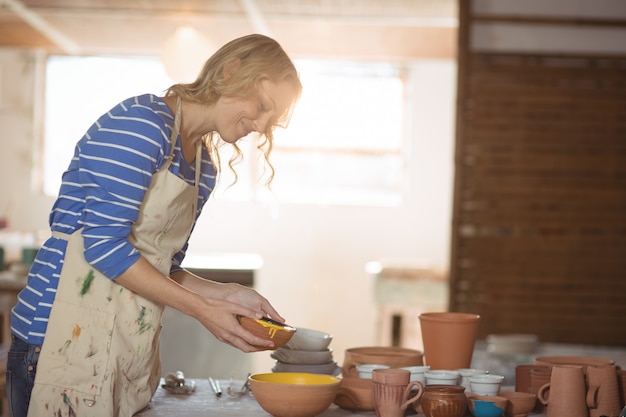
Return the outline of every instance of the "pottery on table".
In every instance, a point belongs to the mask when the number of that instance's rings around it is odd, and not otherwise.
[[[530,385],[530,393],[537,395],[540,388],[546,384],[548,384],[550,381],[552,370],[552,366],[542,365],[535,365],[530,371]],[[541,402],[537,399],[535,407],[533,411],[537,413],[545,414],[547,410],[547,406]],[[549,389],[546,393],[546,399],[549,394]]]
[[[618,384],[620,392],[620,403],[626,405],[626,370],[624,369],[617,369]]]
[[[589,408],[589,413],[590,417],[595,417],[606,416],[613,417],[618,416],[623,406],[620,399],[620,393],[616,369],[615,365],[587,366],[586,380],[588,389],[587,394],[587,405]]]
[[[341,408],[353,411],[374,411],[372,380],[363,378],[353,377],[351,378],[343,378],[339,389],[333,402]]]
[[[423,394],[423,385],[419,382],[410,382],[410,371],[397,368],[380,369],[374,369],[372,376],[372,395],[374,407],[377,417],[404,417],[405,412],[409,405],[417,403]]]
[[[520,364],[515,367],[515,392],[524,392],[531,393],[531,370],[537,365],[531,364]]]
[[[477,374],[469,377],[470,385],[470,392],[480,395],[486,395],[497,396],[500,391],[501,385],[505,377],[501,375],[485,374]]]
[[[422,413],[429,417],[461,417],[465,414],[467,407],[467,398],[464,392],[465,388],[460,385],[425,385],[421,399],[419,402],[419,409],[417,404],[413,403],[413,408],[417,413],[420,408]]]
[[[424,350],[425,362],[432,370],[450,370],[466,368],[470,368],[478,327],[480,316],[476,314],[451,312],[430,312],[419,315]]]
[[[282,323],[277,322],[268,318],[254,319],[247,317],[239,316],[238,319],[242,327],[249,331],[255,335],[265,339],[270,340],[274,343],[274,347],[260,347],[265,350],[273,350],[283,346],[292,338],[296,331],[295,327]]]
[[[283,363],[293,364],[316,365],[329,363],[333,360],[332,349],[328,349],[317,351],[293,350],[283,346],[272,352],[271,357],[278,360]]]
[[[462,385],[466,388],[466,392],[470,392],[470,377],[476,375],[488,374],[490,372],[484,369],[466,368],[457,369],[460,375],[460,385]]]
[[[409,371],[411,374],[410,380],[413,382],[414,381],[420,382],[424,385],[426,385],[425,372],[429,371],[431,367],[427,366],[411,366],[407,367],[403,367],[400,369],[405,369]]]
[[[340,379],[332,376],[301,373],[288,373],[275,373],[257,374],[249,376],[250,387],[255,399],[264,410],[275,417],[314,417],[325,411],[332,403],[335,398],[341,383]]]
[[[550,382],[541,387],[538,392],[537,396],[540,402],[547,406],[546,417],[589,417],[589,412],[586,401],[586,382],[582,366],[572,365],[553,365]]]
[[[333,337],[329,333],[314,329],[302,328],[298,327],[296,332],[286,345],[287,348],[294,350],[321,351],[328,349]]]
[[[582,366],[584,371],[586,371],[586,367],[592,365],[598,366],[601,365],[614,365],[615,361],[611,359],[586,356],[545,356],[535,358],[535,364],[540,365],[552,366],[555,365],[573,365]]]
[[[498,395],[508,399],[508,403],[505,412],[505,417],[525,417],[534,409],[536,402],[536,395],[528,392],[510,391],[503,391]]]
[[[323,374],[337,376],[341,373],[341,369],[335,361],[323,364],[315,364],[311,365],[303,364],[292,364],[284,363],[277,361],[275,365],[272,369],[273,372],[289,372],[304,373]]]
[[[427,385],[459,385],[460,373],[455,370],[429,370],[424,373]]]
[[[356,366],[356,369],[358,373],[358,378],[372,379],[372,374],[374,370],[379,369],[387,369],[391,368],[387,365],[377,364],[361,364]]]
[[[386,365],[392,368],[398,368],[412,366],[423,366],[423,354],[421,351],[399,347],[381,347],[375,346],[373,347],[362,347],[350,348],[345,351],[344,360],[342,367],[342,375],[345,377],[358,377],[356,366],[362,364],[379,364]]]
[[[471,414],[475,417],[499,417],[503,416],[508,404],[508,398],[501,396],[490,396],[470,395],[468,398],[468,404]]]

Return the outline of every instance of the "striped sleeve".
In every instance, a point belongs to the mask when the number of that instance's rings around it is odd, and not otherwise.
[[[80,143],[78,150],[78,183],[84,193],[84,208],[82,222],[85,245],[85,259],[105,275],[112,279],[119,276],[138,260],[140,254],[128,240],[133,224],[137,219],[141,204],[150,185],[152,175],[163,163],[165,152],[169,151],[169,129],[166,125],[165,120],[152,109],[138,103],[124,102],[99,119],[88,133],[88,139]]]

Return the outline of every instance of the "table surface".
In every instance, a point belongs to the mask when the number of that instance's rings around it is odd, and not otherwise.
[[[223,392],[222,396],[218,398],[211,388],[207,379],[192,379],[196,385],[196,391],[190,395],[178,394],[172,394],[160,386],[148,407],[138,413],[134,417],[169,417],[183,413],[187,417],[205,417],[209,415],[216,417],[270,416],[270,414],[264,411],[257,402],[251,392],[243,396],[231,396],[226,392],[229,384],[228,380],[219,380]],[[355,412],[342,409],[333,404],[318,417],[376,417],[375,412]],[[233,386],[239,388],[243,385],[244,381],[235,379]]]
[[[223,392],[222,396],[218,398],[211,388],[208,379],[191,379],[196,385],[196,391],[190,395],[173,394],[159,386],[152,401],[146,408],[135,415],[135,417],[170,417],[176,415],[182,415],[183,411],[186,417],[205,417],[209,415],[216,417],[227,417],[270,416],[270,414],[264,411],[257,402],[251,393],[241,396],[230,396],[227,391],[230,381],[226,380],[219,380]],[[316,417],[376,417],[375,411],[355,411],[345,410],[332,403],[329,409]],[[423,415],[415,413],[410,407],[405,415],[410,416],[424,417]],[[238,389],[243,385],[244,381],[240,380],[234,380],[232,385]],[[529,417],[545,417],[544,414],[529,413]]]

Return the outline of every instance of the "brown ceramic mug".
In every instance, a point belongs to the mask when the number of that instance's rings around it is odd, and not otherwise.
[[[547,405],[547,417],[588,417],[589,415],[586,399],[586,385],[583,367],[575,365],[553,365],[550,382],[542,386],[537,393],[537,397],[542,404]],[[548,388],[550,392],[548,399],[546,395]]]
[[[372,374],[373,398],[374,409],[377,417],[403,417],[408,406],[421,398],[423,391],[423,386],[419,381],[410,382],[410,371],[396,368],[390,369],[375,369]]]
[[[587,404],[589,408],[590,417],[611,416],[618,416],[622,408],[619,391],[617,373],[614,365],[601,365],[597,366],[588,366],[586,375],[588,388],[587,397]]]

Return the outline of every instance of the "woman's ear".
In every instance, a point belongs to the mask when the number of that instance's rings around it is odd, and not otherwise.
[[[224,80],[227,80],[234,74],[238,71],[241,65],[241,62],[239,58],[230,58],[224,65],[223,70],[223,74]]]

